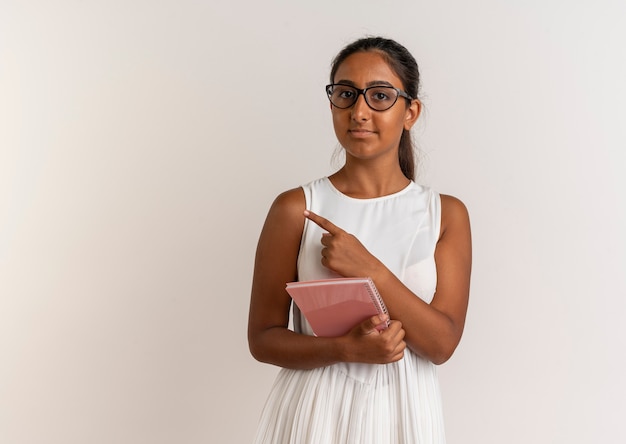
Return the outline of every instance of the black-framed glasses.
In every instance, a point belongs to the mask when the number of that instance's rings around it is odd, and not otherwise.
[[[392,86],[381,85],[368,87],[363,89],[360,89],[350,85],[340,84],[330,84],[325,87],[327,95],[332,105],[338,108],[343,109],[349,108],[355,104],[360,94],[364,96],[365,101],[370,108],[376,111],[385,111],[392,107],[400,96],[410,101],[413,99],[405,92]]]

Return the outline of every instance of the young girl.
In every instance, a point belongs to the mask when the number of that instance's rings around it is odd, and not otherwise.
[[[418,66],[411,54],[397,42],[382,38],[364,38],[346,46],[334,60],[327,89],[336,137],[345,151],[345,165],[336,173],[279,195],[271,207],[259,239],[252,287],[248,334],[251,353],[258,360],[282,367],[262,414],[255,443],[417,444],[445,442],[436,365],[447,361],[459,343],[463,331],[469,296],[471,257],[470,225],[466,208],[458,199],[437,193],[414,182],[414,161],[410,130],[420,115]],[[347,335],[331,338],[314,336],[305,319],[294,304],[294,331],[288,329],[291,300],[285,289],[286,282],[339,277],[372,277],[388,309],[390,318],[374,316],[355,326]],[[379,330],[377,326],[389,321],[389,328]]]

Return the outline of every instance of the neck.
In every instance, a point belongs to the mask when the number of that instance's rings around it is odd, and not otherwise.
[[[334,186],[343,193],[354,198],[375,198],[393,194],[407,187],[410,181],[402,172],[398,164],[393,168],[386,168],[374,169],[370,166],[366,168],[360,167],[356,165],[346,163],[339,171],[329,177]]]

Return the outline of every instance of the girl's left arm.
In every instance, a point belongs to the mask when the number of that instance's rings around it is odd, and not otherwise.
[[[405,286],[388,268],[366,250],[355,237],[339,228],[326,219],[309,212],[306,216],[328,232],[322,238],[323,249],[321,261],[323,265],[344,276],[371,276],[387,305],[391,319],[400,320],[406,333],[404,340],[409,348],[419,355],[437,364],[445,363],[452,355],[460,341],[463,332],[468,305],[472,255],[470,223],[467,209],[461,201],[451,196],[441,195],[441,229],[435,252],[435,258],[437,273],[437,289],[430,304],[426,303]]]

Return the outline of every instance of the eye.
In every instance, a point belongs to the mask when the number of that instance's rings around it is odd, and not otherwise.
[[[336,90],[335,93],[336,96],[343,99],[350,99],[354,97],[355,93],[353,90],[349,89],[342,88]]]
[[[393,100],[392,94],[394,90],[390,88],[380,87],[378,88],[372,89],[368,91],[368,98],[373,102],[384,102],[388,101]]]

